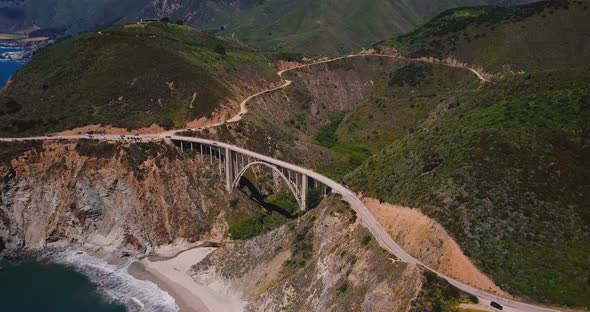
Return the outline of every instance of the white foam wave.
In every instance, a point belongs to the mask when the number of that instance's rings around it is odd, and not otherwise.
[[[112,300],[125,304],[130,312],[178,312],[179,308],[174,299],[166,292],[157,287],[154,283],[137,279],[128,273],[127,269],[134,260],[130,260],[122,265],[109,264],[106,260],[88,254],[84,252],[68,251],[60,255],[57,259],[57,261],[73,267],[86,275]]]

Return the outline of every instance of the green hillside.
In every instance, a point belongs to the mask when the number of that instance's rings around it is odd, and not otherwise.
[[[320,129],[314,136],[315,141],[320,145],[328,148],[339,157],[332,163],[324,163],[319,169],[329,176],[340,179],[347,173],[353,170],[360,165],[371,155],[380,151],[396,140],[404,136],[407,132],[412,131],[422,122],[429,119],[431,114],[436,114],[435,110],[443,103],[452,102],[460,95],[473,92],[479,85],[479,80],[472,73],[467,70],[432,64],[400,61],[399,68],[381,73],[375,81],[371,96],[367,101],[347,112],[333,113],[331,122]]]
[[[232,87],[236,83],[252,82],[258,85],[278,80],[274,70],[265,58],[242,46],[196,31],[189,27],[157,22],[146,25],[131,25],[114,27],[98,33],[88,33],[59,43],[37,53],[30,62],[14,75],[13,81],[2,93],[0,100],[0,132],[4,135],[44,133],[98,123],[130,128],[140,128],[155,123],[165,127],[180,127],[186,121],[208,115],[229,98],[235,98]]]
[[[244,9],[232,11],[217,11],[214,20],[205,24],[209,29],[220,30],[221,34],[235,36],[250,45],[267,50],[275,50],[322,54],[341,54],[369,46],[373,43],[391,37],[392,35],[406,33],[430,17],[452,7],[503,3],[502,1],[484,0],[360,0],[348,1],[344,4],[336,0],[302,0],[298,1],[278,0],[260,1]]]
[[[590,0],[577,1],[547,1],[520,6],[506,8],[500,7],[481,7],[453,9],[443,13],[411,33],[401,36],[378,45],[380,47],[394,47],[404,53],[413,56],[433,56],[439,58],[451,57],[463,62],[480,66],[489,71],[499,71],[503,69],[522,70],[530,70],[548,68],[558,68],[562,66],[590,65]]]
[[[358,190],[386,201],[420,208],[443,224],[470,257],[503,288],[512,294],[532,297],[536,300],[590,308],[589,259],[590,249],[590,167],[587,162],[590,157],[590,69],[545,71],[509,77],[450,103],[448,112],[410,132],[370,159],[345,178],[346,182]]]
[[[167,17],[174,21],[181,20],[190,25],[216,32],[241,40],[252,46],[270,51],[294,52],[316,54],[343,54],[409,31],[433,16],[453,7],[483,5],[512,5],[531,2],[536,0],[351,0],[344,3],[337,0],[300,0],[296,1],[278,0],[259,1],[255,0],[177,0],[171,1],[135,0],[9,0],[7,5],[0,2],[0,32],[10,32],[35,25],[58,35],[74,35],[81,32],[103,28],[115,24],[134,22],[139,18],[160,18]]]

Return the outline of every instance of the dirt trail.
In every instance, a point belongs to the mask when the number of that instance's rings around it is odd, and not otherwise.
[[[173,135],[179,132],[190,130],[203,130],[218,127],[227,123],[232,123],[239,122],[245,114],[249,112],[248,107],[248,103],[258,97],[276,91],[283,89],[291,85],[292,81],[283,78],[283,75],[288,72],[300,69],[333,62],[348,58],[361,57],[384,57],[403,60],[429,63],[464,69],[471,71],[483,83],[490,82],[481,72],[464,64],[451,60],[442,61],[431,58],[411,58],[405,57],[400,54],[381,54],[363,51],[359,53],[342,56],[334,58],[329,58],[305,64],[297,63],[288,63],[287,68],[282,69],[277,72],[278,76],[284,80],[282,85],[264,90],[249,96],[240,103],[240,109],[238,113],[228,118],[225,114],[221,114],[215,118],[201,118],[187,123],[187,127],[182,129],[175,129],[167,131],[155,124],[149,127],[131,131],[125,129],[113,127],[109,125],[90,125],[56,133],[53,135],[73,135],[86,133],[90,131],[98,133],[111,134],[130,134],[134,133],[143,134],[156,134]]]
[[[185,128],[166,131],[158,125],[154,124],[145,128],[133,130],[129,130],[122,128],[113,127],[110,125],[89,125],[52,134],[55,135],[75,135],[84,134],[90,132],[109,135],[114,134],[120,135],[139,134],[154,134],[173,135],[179,132],[190,130],[203,130],[218,127],[227,123],[232,123],[239,122],[245,114],[249,112],[248,107],[248,103],[258,97],[276,91],[283,89],[291,85],[292,81],[283,78],[283,75],[288,72],[317,65],[329,63],[348,58],[361,57],[384,57],[403,60],[429,63],[464,69],[471,71],[483,83],[489,82],[485,74],[481,73],[477,70],[466,65],[450,59],[443,61],[431,58],[409,58],[399,54],[380,54],[369,51],[364,51],[359,53],[342,56],[334,58],[327,58],[317,61],[305,64],[290,62],[285,63],[285,67],[276,73],[284,81],[281,85],[264,90],[249,96],[240,102],[240,108],[239,112],[230,117],[223,113],[213,118],[202,118],[188,122]]]
[[[475,69],[461,63],[451,60],[442,61],[432,58],[411,58],[405,57],[400,54],[381,54],[369,52],[362,52],[360,53],[347,55],[329,59],[325,59],[318,61],[305,64],[295,63],[290,63],[291,66],[285,69],[278,71],[277,75],[282,78],[284,73],[321,64],[324,64],[348,58],[361,57],[384,57],[403,60],[429,63],[464,69],[468,70],[475,74],[482,84],[491,81],[484,77],[484,75]],[[284,83],[280,86],[261,91],[248,97],[240,103],[240,109],[238,113],[230,118],[221,120],[199,120],[197,129],[201,130],[220,126],[228,123],[232,123],[240,121],[244,115],[248,113],[247,105],[253,99],[268,93],[283,89],[292,84],[292,81],[283,79]],[[187,129],[173,130],[164,133],[171,135],[181,131],[192,130],[196,130],[193,128],[185,128]]]

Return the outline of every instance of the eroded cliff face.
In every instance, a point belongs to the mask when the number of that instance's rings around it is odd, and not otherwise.
[[[147,253],[152,247],[169,243],[177,239],[194,241],[224,236],[223,222],[217,222],[220,213],[228,204],[218,172],[218,165],[181,154],[174,147],[156,143],[116,144],[85,142],[47,143],[26,152],[18,157],[0,165],[0,227],[0,236],[8,249],[35,248],[73,243],[101,246],[108,250]]]
[[[239,291],[248,302],[247,311],[407,311],[411,310],[422,311],[422,303],[430,300],[430,305],[459,300],[460,294],[456,297],[443,295],[436,299],[429,293],[436,288],[441,293],[445,293],[445,286],[434,285],[421,268],[401,262],[378,245],[350,208],[336,196],[331,196],[317,208],[298,220],[251,240],[228,244],[215,251],[193,267],[193,277],[199,283],[213,287],[222,284]]]
[[[387,73],[400,66],[400,61],[391,58],[373,57],[347,58],[329,63],[315,65],[294,70],[284,74],[284,78],[294,82],[291,86],[278,92],[273,92],[254,99],[249,105],[252,114],[270,120],[277,124],[305,119],[305,126],[301,125],[300,130],[309,133],[314,133],[317,128],[328,123],[330,114],[336,112],[348,112],[359,106],[369,99],[374,89],[374,83],[380,74]]]
[[[348,112],[357,108],[370,99],[374,91],[376,79],[405,64],[397,60],[390,58],[367,57],[344,58],[333,63],[319,64],[294,70],[283,74],[284,79],[294,81],[289,87],[261,95],[248,102],[248,112],[239,123],[228,123],[213,129],[185,134],[208,138],[232,143],[275,158],[313,168],[334,162],[338,157],[324,148],[312,143],[313,138],[321,127],[325,126],[331,122],[330,114]]]

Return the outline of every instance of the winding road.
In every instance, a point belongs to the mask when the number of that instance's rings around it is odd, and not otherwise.
[[[44,136],[20,138],[0,138],[0,142],[47,141],[74,140],[92,139],[103,141],[122,141],[137,142],[175,140],[213,145],[222,148],[227,148],[258,159],[292,170],[304,173],[315,180],[331,188],[333,193],[340,194],[344,200],[348,202],[353,210],[355,210],[362,222],[374,236],[381,246],[403,261],[411,264],[420,265],[440,276],[456,287],[477,297],[482,304],[489,305],[492,300],[504,306],[504,311],[547,312],[555,312],[559,310],[529,304],[505,298],[480,290],[449,277],[427,266],[406,252],[396,243],[375,218],[354,192],[337,182],[312,170],[272,158],[237,146],[216,141],[198,138],[163,134],[149,134],[128,136],[120,135],[100,135],[91,137],[87,135],[61,136]]]
[[[445,275],[430,268],[403,250],[387,233],[354,192],[337,182],[312,170],[304,168],[244,149],[237,146],[215,141],[191,137],[177,136],[173,133],[190,129],[180,129],[157,134],[131,135],[99,135],[45,136],[14,138],[0,138],[0,142],[45,141],[76,140],[90,139],[104,141],[119,141],[138,142],[171,140],[177,140],[214,145],[223,148],[229,148],[233,150],[295,171],[302,172],[317,181],[331,188],[333,192],[341,195],[357,213],[362,222],[371,232],[379,243],[383,247],[403,261],[408,263],[422,266],[442,277],[458,288],[479,298],[480,302],[488,306],[492,300],[504,306],[504,311],[547,312],[559,311],[554,309],[525,303],[505,298],[477,289]],[[229,122],[237,122],[248,112],[247,105],[249,101],[264,94],[288,87],[292,82],[285,79],[283,84],[277,87],[262,91],[251,96],[242,101],[240,105],[240,113],[227,120],[206,127],[213,127]],[[401,59],[397,56],[380,54],[354,54],[303,65],[288,69],[279,71],[278,74],[281,78],[285,72],[325,63],[333,62],[344,58],[361,57],[388,57]],[[474,69],[461,66],[445,65],[464,68],[471,71],[483,82],[489,81]]]
[[[229,123],[234,123],[240,121],[244,115],[248,113],[248,103],[252,100],[262,95],[286,88],[292,84],[292,80],[287,80],[283,78],[283,74],[292,71],[317,65],[329,63],[349,58],[364,57],[377,57],[397,59],[402,60],[435,64],[457,68],[462,68],[470,71],[479,79],[481,83],[486,83],[491,81],[486,79],[483,74],[479,72],[475,69],[467,66],[451,64],[440,61],[429,60],[420,58],[420,59],[411,58],[398,55],[367,53],[357,53],[314,62],[300,65],[278,71],[277,75],[283,80],[283,84],[279,86],[261,91],[248,97],[241,102],[239,106],[239,112],[235,115],[228,119],[203,126],[198,129],[199,130],[217,127]],[[166,131],[166,134],[171,135],[180,131],[193,130],[198,130],[196,129],[186,128],[186,129]]]

